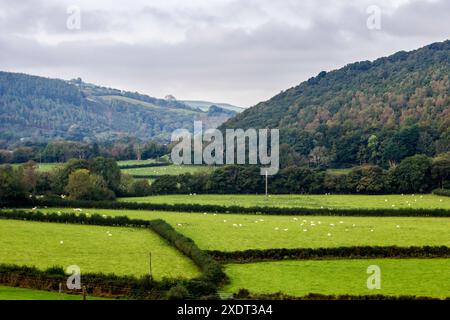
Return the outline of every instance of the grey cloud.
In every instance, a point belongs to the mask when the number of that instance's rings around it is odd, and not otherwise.
[[[36,40],[19,38],[16,33],[27,33],[32,36],[38,25],[47,29],[47,33],[64,33],[65,22],[55,16],[62,6],[46,5],[48,1],[40,0],[41,8],[25,29],[22,25],[28,6],[12,5],[10,11],[17,12],[1,22],[0,26],[8,26],[0,36],[0,69],[38,73],[46,76],[68,78],[80,76],[91,82],[132,90],[138,90],[158,97],[170,93],[180,98],[209,99],[250,106],[325,70],[337,68],[353,61],[371,59],[405,49],[412,49],[447,37],[450,23],[442,12],[449,9],[445,2],[412,1],[399,7],[390,15],[382,15],[382,31],[371,31],[366,28],[366,5],[355,5],[352,1],[342,2],[336,7],[331,0],[319,2],[328,6],[322,11],[315,1],[300,2],[294,1],[276,2],[282,12],[275,19],[270,15],[269,2],[249,0],[229,2],[206,8],[183,6],[173,9],[144,4],[139,12],[126,10],[119,16],[105,7],[83,12],[83,32],[97,32],[100,39],[95,41],[73,38],[71,33],[61,42],[56,45],[47,45]],[[116,32],[127,31],[131,40],[135,36],[134,32],[145,32],[146,22],[184,34],[183,41],[169,43],[148,39],[126,43],[115,37]],[[296,23],[297,14],[300,20],[307,18],[309,23],[305,26]],[[405,21],[421,21],[412,25],[409,33]],[[440,28],[427,25],[433,22]],[[136,24],[145,28],[136,30]],[[5,1],[0,0],[1,9]]]

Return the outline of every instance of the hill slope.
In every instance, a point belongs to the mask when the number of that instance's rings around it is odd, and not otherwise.
[[[198,108],[204,111],[208,111],[209,110],[211,106],[217,106],[223,109],[233,111],[237,113],[244,111],[244,108],[229,104],[225,103],[218,103],[206,101],[194,100],[182,100],[181,102],[185,104],[194,108]]]
[[[382,162],[397,161],[406,156],[417,153],[432,155],[450,150],[450,41],[433,44],[412,52],[399,52],[389,57],[378,59],[372,62],[366,61],[350,64],[341,69],[329,72],[322,72],[317,76],[245,111],[225,123],[221,128],[280,128],[282,142],[287,143],[301,158],[338,166],[368,162],[378,163]]]
[[[194,120],[201,120],[209,127],[216,127],[232,116],[228,110],[217,110],[212,114],[176,101],[170,101],[151,97],[137,93],[128,92],[116,89],[106,88],[82,82],[81,79],[66,81],[55,79],[50,79],[22,74],[0,72],[0,139],[5,144],[15,143],[19,140],[45,141],[58,138],[73,140],[112,140],[127,136],[164,141],[168,141],[173,130],[180,128],[192,129]]]

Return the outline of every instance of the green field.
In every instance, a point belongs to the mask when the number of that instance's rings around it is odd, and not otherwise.
[[[114,95],[110,95],[112,96],[99,96],[100,99],[108,102],[117,101],[121,101],[134,105],[142,106],[143,107],[156,111],[156,112],[167,113],[168,111],[168,108],[159,106],[151,103],[135,99],[122,96]],[[173,114],[198,115],[198,112],[190,109],[172,108],[169,109]]]
[[[302,296],[312,293],[335,295],[363,295],[380,294],[393,296],[406,295],[426,296],[441,298],[450,297],[450,259],[376,259],[374,260],[342,260],[296,261],[265,262],[249,264],[235,264],[226,266],[226,271],[232,282],[222,290],[235,293],[241,288],[245,288],[254,293],[275,293],[281,291],[292,296]],[[367,267],[371,265],[378,265],[381,270],[381,290],[367,290]]]
[[[49,172],[63,165],[62,163],[37,163],[38,169],[39,171],[44,172]],[[12,164],[12,166],[17,167],[22,166],[25,164]]]
[[[310,216],[306,217],[298,216],[279,216],[244,214],[214,214],[165,212],[134,210],[85,209],[85,213],[96,213],[114,216],[126,215],[132,218],[146,219],[150,220],[160,218],[171,224],[176,230],[193,239],[201,249],[230,251],[250,249],[287,248],[307,248],[349,246],[367,246],[371,245],[386,246],[392,245],[403,246],[442,245],[450,246],[450,218],[402,217],[348,217]],[[52,209],[39,209],[44,212],[74,212],[69,209]]]
[[[78,294],[77,295],[67,294],[60,294],[60,293],[29,289],[10,287],[0,286],[0,300],[82,300],[82,296]],[[87,296],[87,300],[97,300],[102,299],[95,297]]]
[[[210,172],[210,171],[214,170],[214,167],[208,166],[197,166],[191,165],[193,166],[185,165],[170,165],[166,166],[150,167],[143,168],[125,169],[121,172],[128,174],[136,176],[146,176],[150,175],[154,176],[167,175],[178,175],[188,173]]]
[[[34,266],[42,269],[58,265],[65,268],[71,265],[78,265],[84,273],[92,272],[113,273],[120,275],[131,275],[140,276],[149,273],[149,251],[152,255],[152,267],[154,277],[158,279],[164,277],[183,277],[188,278],[196,276],[199,272],[193,263],[155,234],[148,230],[140,229],[62,224],[18,221],[14,220],[0,220],[0,263]]]
[[[314,208],[338,208],[342,209],[351,208],[411,208],[415,209],[419,208],[439,208],[450,209],[450,197],[446,197],[429,194],[419,195],[271,195],[267,198],[263,195],[173,195],[155,196],[131,198],[122,198],[118,201],[129,202],[135,202],[167,204],[192,204],[215,205],[229,206],[234,205],[246,207],[259,206]]]
[[[157,162],[156,161],[155,159],[148,159],[146,160],[129,160],[117,161],[118,166],[135,165],[153,164]]]
[[[352,169],[350,168],[346,168],[342,169],[327,169],[327,173],[337,175],[344,175],[350,173]]]

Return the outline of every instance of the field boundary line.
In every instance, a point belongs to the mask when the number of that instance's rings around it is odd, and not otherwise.
[[[11,220],[44,222],[45,223],[66,223],[89,226],[109,226],[139,228],[147,228],[166,241],[172,247],[188,258],[200,269],[201,273],[199,276],[191,279],[164,279],[160,281],[153,280],[152,276],[139,278],[133,277],[120,277],[113,274],[114,279],[125,279],[132,284],[140,288],[146,288],[151,291],[160,286],[168,292],[173,288],[179,287],[183,287],[186,298],[191,296],[204,297],[204,296],[217,298],[217,287],[227,280],[227,276],[223,271],[223,267],[207,253],[199,248],[193,240],[176,231],[171,225],[161,219],[149,220],[131,219],[125,216],[120,216],[114,217],[95,214],[87,216],[85,213],[44,213],[37,211],[31,213],[23,210],[7,211],[0,210],[0,219]],[[98,274],[94,278],[108,281],[109,275]],[[37,273],[36,268],[31,268],[33,274]],[[51,278],[54,274],[43,274]],[[64,274],[64,271],[59,270],[60,274]],[[0,276],[4,276],[1,271]]]
[[[387,246],[354,246],[350,247],[318,248],[270,249],[252,249],[241,251],[230,251],[230,252],[215,250],[211,250],[205,251],[217,261],[223,264],[234,263],[249,263],[271,261],[296,260],[338,260],[361,259],[386,258],[408,259],[417,258],[423,259],[444,258],[450,258],[450,247],[444,246],[413,246],[409,247]]]
[[[187,204],[163,204],[108,201],[86,201],[64,200],[57,197],[52,199],[30,199],[25,202],[1,202],[0,207],[16,208],[45,207],[80,208],[103,209],[132,210],[164,211],[173,212],[200,213],[233,214],[279,215],[289,216],[293,215],[304,216],[348,216],[371,217],[450,217],[450,209],[411,209],[407,208],[391,209],[348,209],[318,208],[293,208],[271,207],[249,207],[210,205]]]

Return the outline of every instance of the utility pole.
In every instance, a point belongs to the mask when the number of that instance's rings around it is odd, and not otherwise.
[[[268,172],[266,169],[265,174],[265,190],[266,200],[268,200]]]

